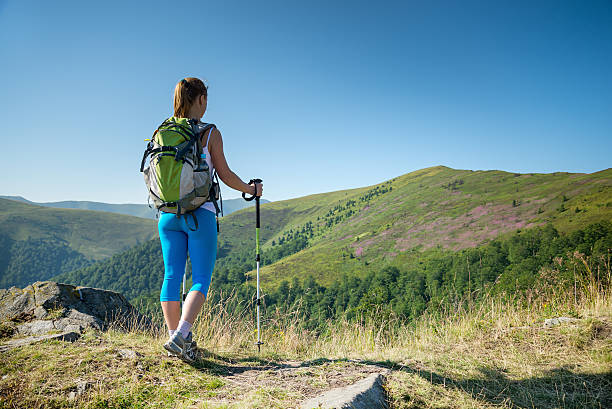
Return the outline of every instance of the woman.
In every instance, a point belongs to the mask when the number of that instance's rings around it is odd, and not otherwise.
[[[160,300],[170,337],[163,347],[171,354],[178,356],[188,362],[194,362],[196,357],[191,328],[204,302],[210,283],[216,257],[217,243],[216,215],[213,202],[207,202],[195,211],[198,222],[197,230],[192,231],[193,226],[186,226],[187,218],[177,218],[175,214],[162,212],[158,224],[165,269],[165,274],[160,296]],[[224,156],[222,136],[218,129],[214,128],[202,135],[203,154],[209,167],[211,175],[215,169],[218,175],[227,186],[244,193],[261,196],[263,188],[261,184],[249,185],[242,181],[229,167]],[[174,95],[174,117],[201,119],[207,109],[207,88],[199,78],[185,78],[176,85]],[[187,296],[181,313],[179,291],[188,252],[191,260],[193,285]]]

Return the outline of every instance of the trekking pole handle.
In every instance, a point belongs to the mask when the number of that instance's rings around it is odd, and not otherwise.
[[[243,199],[247,201],[251,201],[257,197],[257,190],[256,185],[254,185],[255,189],[255,193],[250,197],[248,198],[247,199],[246,194],[244,191],[242,194]],[[257,183],[261,184],[263,180],[259,179],[252,179],[247,183],[249,184],[253,183],[257,184]]]

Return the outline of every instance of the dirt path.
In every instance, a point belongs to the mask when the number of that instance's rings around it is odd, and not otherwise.
[[[235,360],[229,362],[216,355],[213,360],[219,364],[218,371],[213,368],[209,368],[225,382],[224,386],[215,390],[215,395],[195,402],[191,407],[212,407],[223,405],[242,408],[255,407],[264,403],[268,407],[299,407],[300,403],[331,389],[347,386],[368,377],[369,375],[387,370],[385,366],[375,363],[342,359],[338,360],[321,359],[309,361],[263,361]]]

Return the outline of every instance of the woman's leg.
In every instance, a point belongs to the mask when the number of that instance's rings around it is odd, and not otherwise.
[[[166,324],[169,331],[172,331],[177,329],[181,314],[180,301],[161,301],[161,304]]]
[[[203,305],[205,301],[205,296],[199,291],[190,291],[187,296],[185,301],[180,319],[189,322],[191,324],[193,324]],[[179,319],[177,316],[177,326],[179,321]]]
[[[199,208],[196,212],[196,216],[198,219],[198,230],[194,232],[189,231],[188,244],[189,254],[192,266],[192,277],[193,285],[190,290],[183,308],[181,320],[186,321],[193,324],[203,305],[210,284],[216,258],[217,244],[217,240],[216,221],[215,214],[203,208]]]
[[[180,287],[185,268],[187,253],[187,235],[181,229],[179,221],[174,214],[167,213],[162,213],[159,220],[159,233],[161,244],[165,270],[164,280],[161,289],[160,300],[165,320],[169,330],[175,330],[178,325],[180,317]]]

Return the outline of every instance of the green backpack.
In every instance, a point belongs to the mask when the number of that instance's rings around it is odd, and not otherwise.
[[[203,123],[194,119],[171,117],[163,122],[153,134],[143,155],[140,171],[144,173],[145,182],[149,191],[149,198],[154,204],[158,211],[174,213],[178,216],[192,214],[197,230],[197,218],[191,213],[209,200],[213,202],[218,215],[219,209],[216,202],[219,192],[218,178],[215,183],[202,153],[201,136],[216,125]],[[149,158],[148,166],[144,167],[148,156]]]

